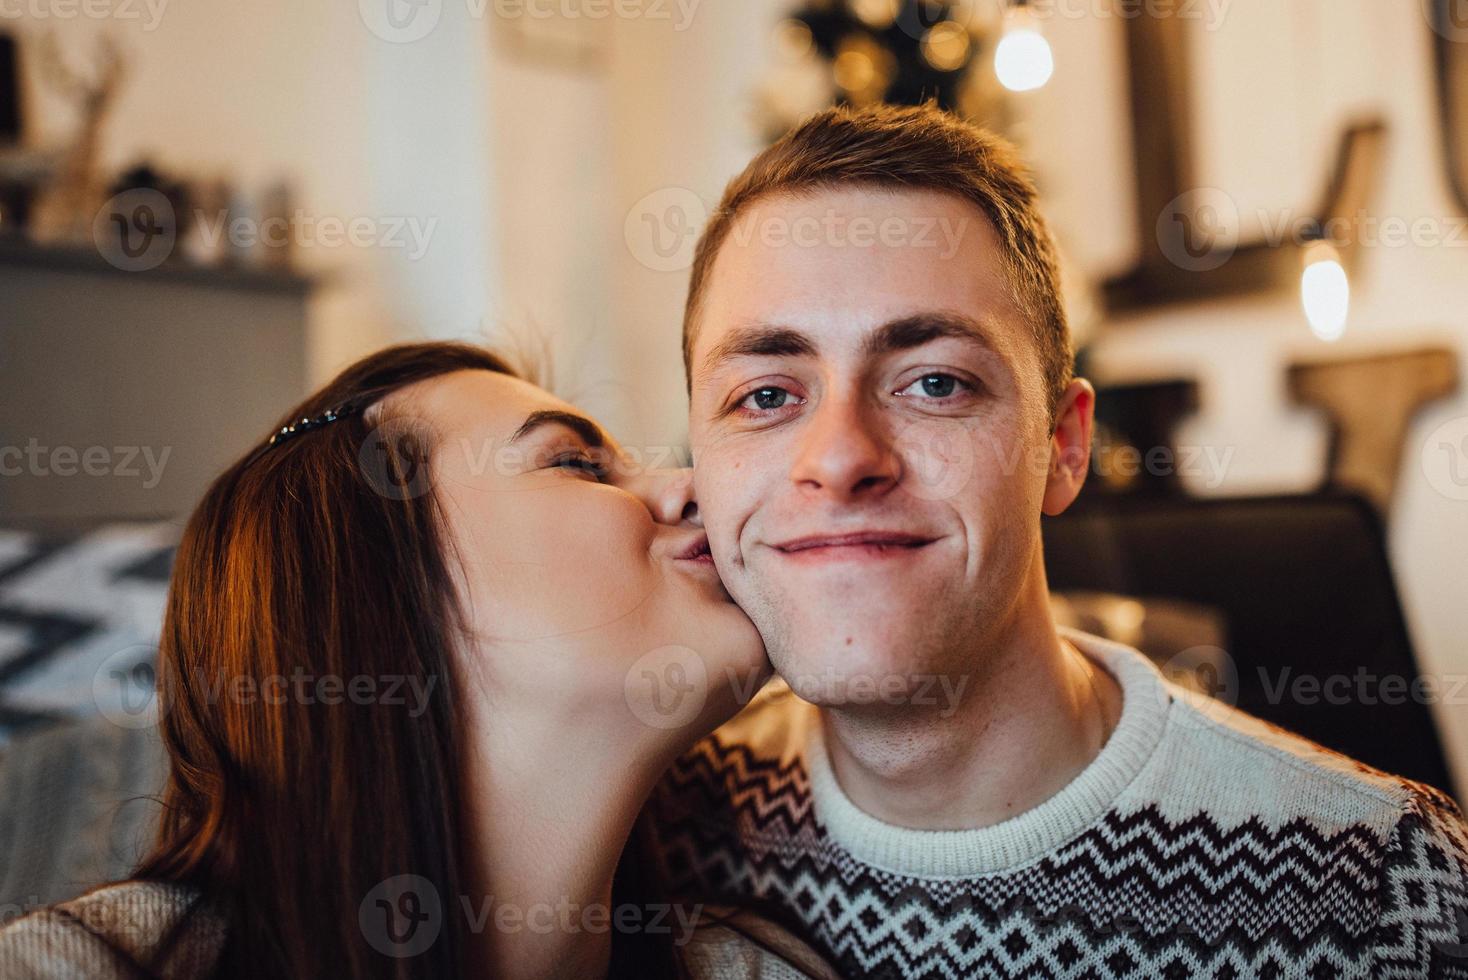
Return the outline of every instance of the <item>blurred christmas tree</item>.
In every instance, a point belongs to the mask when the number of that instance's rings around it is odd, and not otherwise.
[[[993,73],[992,53],[1003,26],[1006,0],[807,0],[776,28],[777,65],[760,93],[760,126],[767,139],[775,140],[804,116],[833,104],[867,105],[873,103],[918,104],[929,101],[990,128],[1005,132],[1011,122],[1005,90]]]

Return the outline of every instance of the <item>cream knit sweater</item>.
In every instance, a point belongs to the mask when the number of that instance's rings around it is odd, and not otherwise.
[[[183,887],[149,882],[129,881],[102,887],[74,900],[37,910],[0,930],[0,980],[134,980],[144,976],[161,980],[201,980],[212,974],[227,935],[222,919],[198,905],[199,893]],[[712,909],[719,923],[696,928],[681,951],[693,980],[837,980],[836,974],[807,945],[778,926],[756,916],[727,909]]]
[[[1100,753],[1080,775],[1047,802],[997,825],[972,830],[920,831],[891,826],[861,811],[844,793],[829,765],[818,711],[778,684],[766,689],[742,714],[679,760],[650,803],[664,879],[682,898],[763,903],[849,977],[1223,978],[1468,977],[1468,832],[1454,803],[1431,788],[1381,773],[1227,707],[1174,688],[1141,653],[1069,630],[1065,637],[1118,680],[1124,697],[1120,721]]]

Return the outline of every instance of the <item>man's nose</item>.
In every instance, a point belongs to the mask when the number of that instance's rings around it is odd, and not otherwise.
[[[901,474],[900,462],[875,410],[857,397],[825,398],[816,408],[802,435],[790,478],[803,489],[832,495],[842,499],[866,496],[882,496],[898,484]]]

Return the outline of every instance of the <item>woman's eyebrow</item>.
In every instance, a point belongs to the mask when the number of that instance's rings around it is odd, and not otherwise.
[[[575,413],[559,410],[539,410],[531,413],[510,438],[511,443],[545,425],[560,425],[573,431],[591,448],[602,448],[608,444],[608,438],[600,427],[590,419]]]

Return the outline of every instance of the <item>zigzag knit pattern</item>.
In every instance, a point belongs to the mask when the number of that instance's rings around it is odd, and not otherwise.
[[[1185,702],[1137,655],[1085,638],[1084,649],[1118,676],[1129,704],[1103,755],[1055,800],[995,828],[935,834],[886,826],[854,811],[829,771],[812,709],[787,697],[756,705],[684,756],[668,775],[650,804],[662,874],[673,892],[686,900],[719,900],[757,906],[808,940],[846,977],[926,978],[1468,978],[1468,832],[1454,803],[1435,790],[1373,771],[1219,705]],[[1092,812],[1064,797],[1078,790],[1096,800],[1095,766],[1113,767],[1115,792]],[[1054,821],[1054,828],[1026,823],[1035,816]]]

